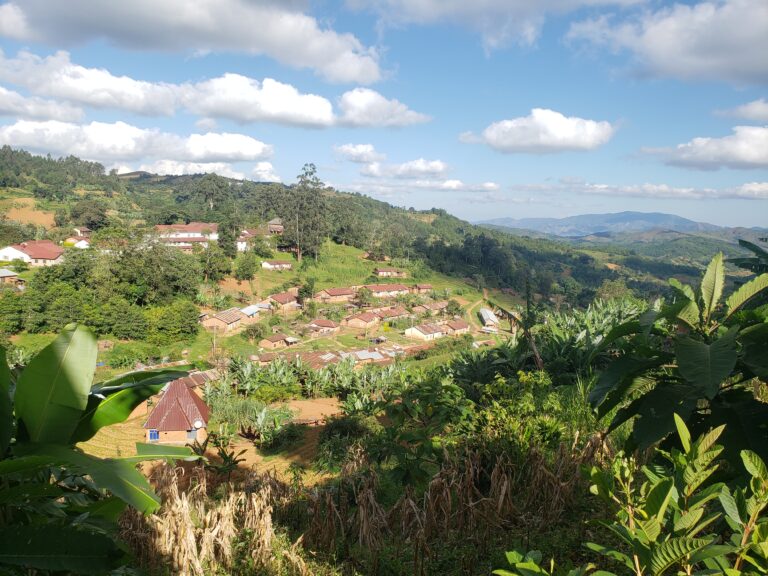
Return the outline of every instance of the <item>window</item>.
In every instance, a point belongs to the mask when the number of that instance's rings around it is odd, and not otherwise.
[[[159,441],[159,431],[155,429],[150,429],[149,432],[149,441],[151,442],[156,441],[154,442]]]
[[[187,433],[187,439],[190,440],[196,440],[197,436],[197,430],[193,430],[195,429],[191,430],[188,430]]]

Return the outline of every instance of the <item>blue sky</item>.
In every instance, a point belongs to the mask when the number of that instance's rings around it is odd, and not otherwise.
[[[215,172],[236,177],[292,183],[306,161],[317,164],[320,178],[339,189],[364,193],[400,206],[440,207],[469,220],[503,217],[554,216],[625,210],[662,211],[723,225],[768,226],[768,1],[732,0],[675,3],[650,0],[332,0],[135,0],[128,2],[85,0],[17,0],[0,4],[0,143],[58,156],[71,153],[121,171],[142,169],[163,173]]]

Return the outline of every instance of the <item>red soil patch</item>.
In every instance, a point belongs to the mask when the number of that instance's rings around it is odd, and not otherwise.
[[[28,224],[42,225],[47,228],[51,228],[55,225],[53,212],[44,211],[37,208],[35,199],[31,198],[20,198],[9,201],[3,202],[3,207],[7,209],[5,212],[8,219]]]

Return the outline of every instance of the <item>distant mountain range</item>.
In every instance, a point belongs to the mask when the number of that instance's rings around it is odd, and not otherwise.
[[[691,233],[702,232],[717,232],[722,228],[711,224],[701,223],[671,214],[635,212],[628,211],[619,213],[599,214],[589,214],[560,218],[525,218],[521,219],[507,218],[498,218],[484,221],[479,223],[499,227],[530,230],[550,235],[565,237],[580,237],[593,235],[631,233],[660,230]]]

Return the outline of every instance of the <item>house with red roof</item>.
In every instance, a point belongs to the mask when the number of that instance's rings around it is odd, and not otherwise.
[[[314,334],[332,334],[339,331],[339,324],[331,320],[321,318],[317,318],[307,324],[307,328]]]
[[[60,263],[63,259],[64,249],[60,246],[49,240],[31,240],[18,244],[14,244],[0,249],[0,261],[12,261],[18,259],[23,261],[34,267],[48,266]]]
[[[374,327],[380,322],[380,318],[375,314],[368,312],[363,312],[344,319],[343,323],[349,327],[367,329]]]
[[[152,411],[147,421],[144,425],[148,442],[155,443],[165,443],[184,444],[196,441],[203,442],[207,436],[207,426],[210,412],[209,408],[199,396],[191,390],[184,379],[178,379],[169,383],[159,401]]]
[[[318,300],[324,303],[343,303],[350,302],[356,297],[356,290],[349,287],[337,287],[333,288],[328,288],[321,290],[314,295],[314,299]]]

